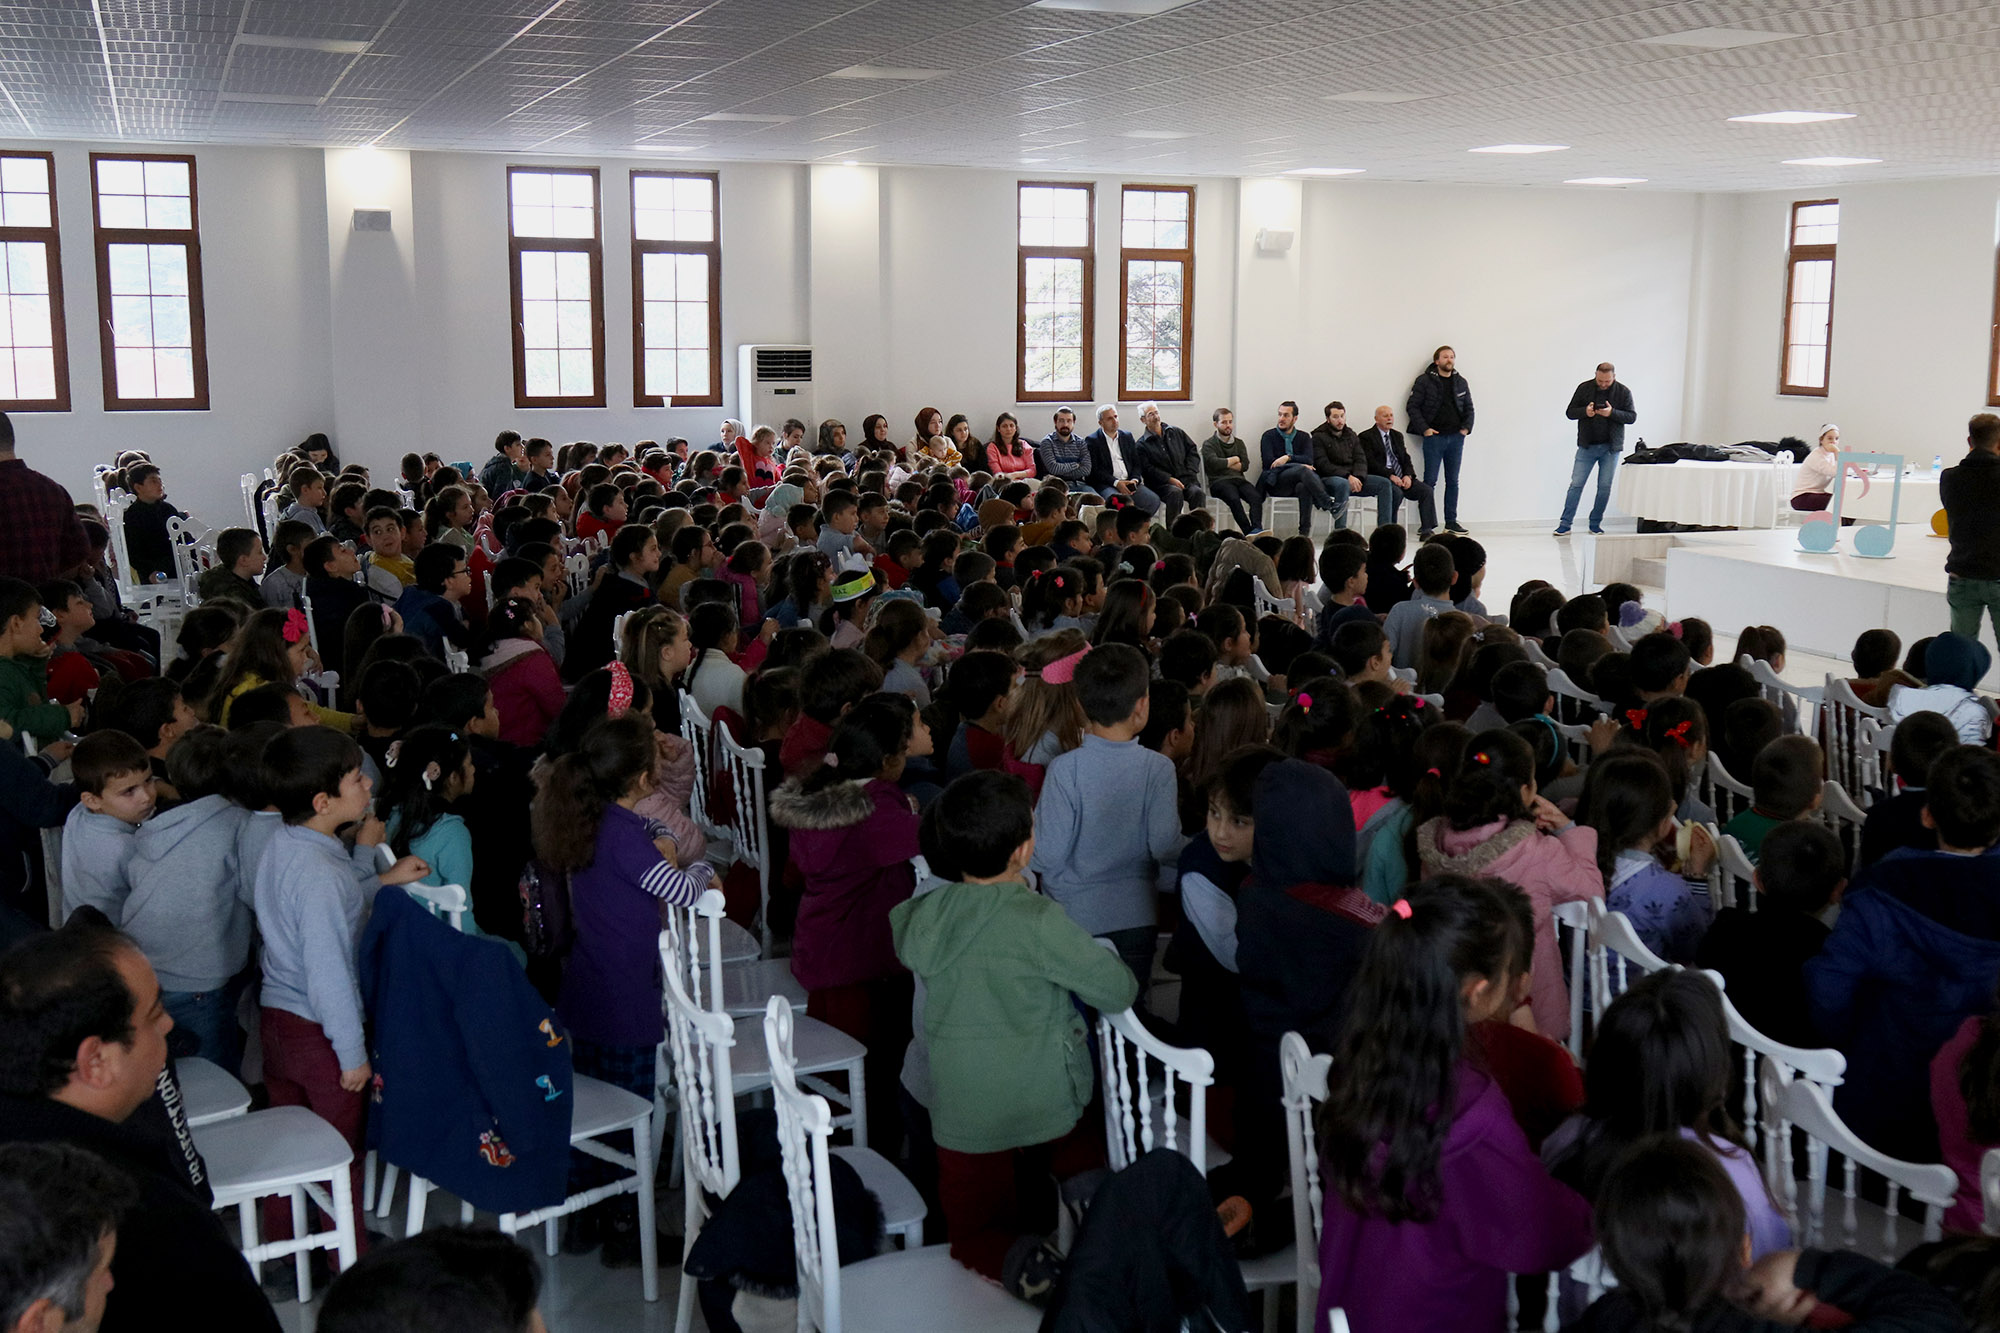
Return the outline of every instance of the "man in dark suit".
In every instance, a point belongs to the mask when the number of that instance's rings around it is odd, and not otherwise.
[[[1566,410],[1566,417],[1577,422],[1577,453],[1562,515],[1554,535],[1568,535],[1585,484],[1593,468],[1597,469],[1597,486],[1589,521],[1589,532],[1599,535],[1623,444],[1625,426],[1637,420],[1630,389],[1616,381],[1613,364],[1606,362],[1598,364],[1594,378],[1578,385]]]
[[[1202,485],[1203,471],[1199,448],[1185,431],[1162,421],[1156,404],[1148,402],[1140,404],[1139,414],[1146,433],[1138,442],[1138,456],[1144,484],[1160,495],[1164,503],[1166,523],[1170,528],[1184,507],[1198,508],[1206,504],[1207,494]]]
[[[1432,488],[1416,476],[1402,433],[1393,428],[1394,410],[1384,404],[1375,410],[1373,427],[1361,433],[1361,444],[1366,452],[1369,475],[1386,478],[1393,487],[1392,521],[1403,499],[1412,499],[1418,504],[1420,520],[1420,539],[1428,539],[1436,529],[1435,501]]]
[[[1119,429],[1119,418],[1115,405],[1105,404],[1098,408],[1099,429],[1085,438],[1091,465],[1086,484],[1108,501],[1116,497],[1150,515],[1157,513],[1163,505],[1162,497],[1144,483],[1139,466],[1137,447],[1130,433]]]

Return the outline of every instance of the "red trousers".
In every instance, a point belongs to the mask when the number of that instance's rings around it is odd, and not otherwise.
[[[952,1258],[988,1278],[999,1282],[1007,1253],[1019,1236],[1051,1233],[1056,1227],[1056,1183],[1107,1164],[1103,1119],[1093,1106],[1063,1137],[1040,1144],[992,1153],[965,1153],[939,1146],[937,1150],[940,1197]]]
[[[912,1005],[914,980],[908,972],[901,972],[867,982],[808,990],[809,1015],[860,1041],[868,1049],[864,1065],[869,1138],[869,1146],[894,1160],[902,1143],[900,1077],[906,1051],[912,1036]]]
[[[271,1106],[305,1106],[333,1126],[355,1151],[350,1176],[359,1251],[366,1253],[366,1232],[360,1221],[366,1092],[348,1093],[340,1087],[341,1064],[321,1026],[289,1011],[265,1006],[261,1012],[264,1076]],[[274,1196],[263,1200],[263,1236],[267,1241],[292,1237],[290,1204],[286,1198]]]

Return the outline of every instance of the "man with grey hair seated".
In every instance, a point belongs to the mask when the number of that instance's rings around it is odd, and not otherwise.
[[[1141,473],[1146,485],[1161,496],[1165,510],[1164,521],[1170,527],[1185,507],[1199,508],[1207,502],[1207,493],[1202,485],[1202,464],[1199,448],[1185,430],[1162,421],[1156,402],[1149,401],[1139,404],[1139,418],[1146,431],[1137,444]]]
[[[1150,516],[1161,510],[1163,500],[1141,477],[1137,447],[1130,432],[1120,429],[1116,405],[1106,403],[1097,408],[1098,430],[1085,438],[1090,467],[1085,483],[1108,502],[1116,498]]]

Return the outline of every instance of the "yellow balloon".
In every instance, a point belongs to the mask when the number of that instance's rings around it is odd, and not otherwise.
[[[1935,534],[1942,537],[1949,537],[1949,526],[1946,511],[1941,508],[1932,515],[1930,526]]]

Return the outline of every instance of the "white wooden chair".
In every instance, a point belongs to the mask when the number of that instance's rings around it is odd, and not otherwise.
[[[1866,813],[1852,798],[1840,782],[1829,779],[1823,785],[1819,818],[1840,842],[1845,854],[1847,866],[1851,873],[1857,862]]]
[[[1789,726],[1801,734],[1811,735],[1822,700],[1823,690],[1821,686],[1798,686],[1785,681],[1773,670],[1768,662],[1745,655],[1739,655],[1738,664],[1750,671],[1763,691],[1764,697],[1779,708]]]
[[[92,481],[93,491],[99,514],[108,515],[111,490],[108,481],[109,475],[116,470],[112,465],[98,464],[92,467]]]
[[[126,539],[124,516],[133,498],[123,490],[108,494],[102,510],[110,538],[114,579],[121,603],[136,614],[140,621],[159,632],[165,644],[170,644],[185,608],[180,585],[176,582],[142,583],[137,578]]]
[[[588,555],[578,552],[564,557],[563,562],[568,594],[572,598],[584,595],[589,586],[589,572],[590,564]]]
[[[185,1121],[191,1129],[247,1114],[252,1097],[242,1083],[213,1062],[196,1056],[174,1060],[175,1081],[179,1088]]]
[[[1895,794],[1899,790],[1892,772],[1891,753],[1897,723],[1864,720],[1861,725],[1859,746],[1863,771],[1863,791],[1874,790],[1887,795]]]
[[[353,1265],[357,1256],[357,1223],[351,1184],[352,1149],[336,1129],[305,1107],[284,1106],[226,1118],[190,1129],[190,1134],[207,1167],[214,1209],[237,1208],[241,1250],[254,1272],[263,1259],[294,1258],[298,1298],[302,1306],[312,1299],[308,1254],[315,1249],[336,1250],[343,1270]],[[267,1242],[259,1240],[258,1200],[269,1195],[287,1195],[291,1205],[292,1239]],[[308,1231],[308,1197],[333,1219],[333,1230],[315,1233]]]
[[[1756,912],[1760,895],[1756,887],[1755,868],[1739,841],[1733,835],[1719,835],[1717,841],[1716,874],[1714,878],[1717,909],[1741,905],[1748,911]]]
[[[1578,685],[1559,667],[1546,670],[1548,687],[1557,699],[1558,721],[1574,724],[1587,721],[1583,711],[1587,709],[1608,716],[1612,710],[1611,705],[1593,695]]]
[[[1261,580],[1253,577],[1251,583],[1257,619],[1271,614],[1290,621],[1298,620],[1297,610],[1291,598],[1271,594]]]
[[[1207,1170],[1206,1092],[1213,1083],[1213,1057],[1204,1049],[1171,1047],[1150,1034],[1130,1009],[1113,1013],[1099,1013],[1097,1027],[1108,1157],[1111,1170],[1122,1170],[1156,1147],[1167,1146],[1183,1153],[1205,1177]],[[1189,1106],[1185,1124],[1179,1123],[1178,1094],[1181,1085],[1187,1087]],[[1157,1090],[1153,1085],[1153,1069],[1159,1069]]]
[[[1754,801],[1754,790],[1730,773],[1715,751],[1711,749],[1707,761],[1707,790],[1705,801],[1716,812],[1718,824],[1725,825],[1737,815],[1750,808]]]
[[[769,952],[775,942],[770,922],[770,891],[772,872],[766,798],[766,756],[760,748],[740,746],[724,727],[715,733],[719,751],[714,757],[728,775],[733,807],[730,821],[734,859],[756,871],[759,894],[758,933],[763,952]]]
[[[712,846],[729,843],[729,831],[715,822],[708,807],[715,757],[712,739],[713,723],[688,692],[681,690],[679,696],[682,734],[694,750],[695,781],[690,803],[692,816]]]
[[[1531,663],[1547,671],[1559,669],[1557,662],[1549,657],[1538,639],[1523,634],[1521,645]]]
[[[442,646],[443,659],[449,671],[455,674],[463,674],[471,671],[471,659],[467,651],[445,640]]]
[[[888,1252],[842,1267],[837,1250],[829,1148],[833,1120],[824,1098],[800,1090],[792,1057],[794,1029],[789,1007],[776,996],[762,1022],[790,1210],[799,1287],[798,1326],[802,1333],[843,1333],[849,1326],[861,1333],[933,1333],[937,1330],[981,1330],[990,1333],[1031,1333],[1040,1327],[1041,1311],[1015,1298],[952,1259],[945,1245]]]
[[[667,1055],[678,1099],[678,1121],[685,1196],[684,1255],[691,1250],[708,1215],[707,1197],[726,1198],[741,1177],[731,1067],[736,1028],[729,1016],[703,1008],[687,994],[672,937],[664,930],[659,939],[666,985]],[[843,1147],[831,1151],[850,1164],[882,1206],[886,1234],[900,1237],[906,1250],[919,1247],[927,1208],[918,1192],[893,1164],[871,1149]],[[689,1333],[696,1284],[682,1281],[676,1318],[676,1333]]]
[[[1565,751],[1569,759],[1581,766],[1587,765],[1590,759],[1589,726],[1581,724],[1566,724],[1555,721],[1554,726],[1565,747]]]
[[[166,525],[175,566],[182,603],[190,607],[199,603],[198,583],[201,575],[220,562],[213,543],[213,535],[202,525],[175,516],[169,518]]]
[[[1626,914],[1606,909],[1601,900],[1590,900],[1593,1012],[1601,1016],[1614,998],[1628,988],[1630,968],[1636,967],[1644,975],[1667,969],[1670,965],[1651,950],[1639,937]]]
[[[1863,722],[1881,723],[1886,721],[1886,710],[1862,702],[1845,679],[1829,673],[1825,676],[1819,722],[1821,742],[1825,750],[1829,777],[1865,801],[1871,786],[1877,785],[1862,742]]]
[[[739,1095],[764,1089],[772,1076],[755,1029],[763,1014],[745,1016],[731,1012],[732,989],[739,1004],[750,982],[729,985],[730,966],[723,961],[721,947],[724,899],[719,890],[710,889],[692,906],[666,908],[662,936],[673,948],[662,960],[671,959],[682,978],[684,990],[707,1010],[733,1018],[737,1028],[733,1058],[733,1091]],[[796,1045],[793,1063],[808,1087],[844,1109],[838,1123],[851,1131],[856,1147],[867,1145],[864,1059],[867,1049],[852,1037],[821,1021],[801,1015],[794,1022]],[[670,1074],[663,1057],[658,1067],[657,1097],[665,1102]],[[841,1073],[846,1076],[846,1090],[834,1087],[818,1075]],[[773,994],[789,998],[786,989]]]
[[[1775,1061],[1789,1077],[1803,1077],[1829,1090],[1843,1082],[1846,1062],[1841,1052],[1828,1048],[1798,1048],[1776,1041],[1749,1024],[1733,1004],[1727,992],[1725,978],[1718,972],[1703,970],[1719,990],[1732,1044],[1744,1049],[1742,1120],[1745,1136],[1753,1151],[1758,1147],[1758,1128],[1765,1118],[1758,1105],[1758,1073],[1761,1060]]]
[[[624,629],[627,622],[633,613],[628,611],[620,614],[614,618],[612,633],[612,654],[613,660],[622,660],[623,656],[622,650],[624,642]]]
[[[1760,1071],[1760,1085],[1775,1119],[1768,1142],[1776,1147],[1773,1194],[1792,1223],[1795,1241],[1802,1246],[1853,1249],[1890,1263],[1910,1248],[1901,1239],[1900,1200],[1905,1190],[1924,1207],[1923,1242],[1939,1240],[1943,1213],[1955,1202],[1957,1174],[1946,1165],[1913,1163],[1889,1157],[1863,1142],[1835,1113],[1827,1090],[1809,1079],[1788,1077],[1776,1061],[1766,1057]],[[1840,1191],[1844,1199],[1839,1239],[1829,1243],[1825,1217],[1829,1151],[1839,1153],[1843,1160]],[[1858,1177],[1863,1168],[1883,1178],[1887,1189],[1882,1207],[1859,1200]],[[1799,1183],[1794,1174],[1793,1129],[1806,1135],[1807,1163],[1804,1200],[1799,1199]],[[1882,1217],[1879,1241],[1864,1240],[1859,1224],[1863,1215]]]
[[[1311,1333],[1321,1284],[1317,1253],[1323,1230],[1323,1193],[1313,1120],[1318,1104],[1326,1099],[1331,1056],[1312,1054],[1300,1033],[1286,1032],[1281,1039],[1280,1053],[1294,1233],[1297,1333]],[[1336,1327],[1340,1327],[1340,1312],[1335,1311]],[[1266,1302],[1274,1302],[1274,1296],[1267,1295]]]
[[[1569,994],[1570,1027],[1567,1047],[1574,1058],[1581,1062],[1583,1054],[1585,992],[1591,989],[1591,963],[1590,934],[1593,899],[1554,904],[1551,910],[1552,928],[1555,932],[1559,956],[1562,952],[1562,931],[1569,930],[1566,977]]]
[[[257,492],[261,479],[256,472],[247,472],[239,476],[239,487],[243,499],[247,525],[255,529],[258,524],[259,512]]]

